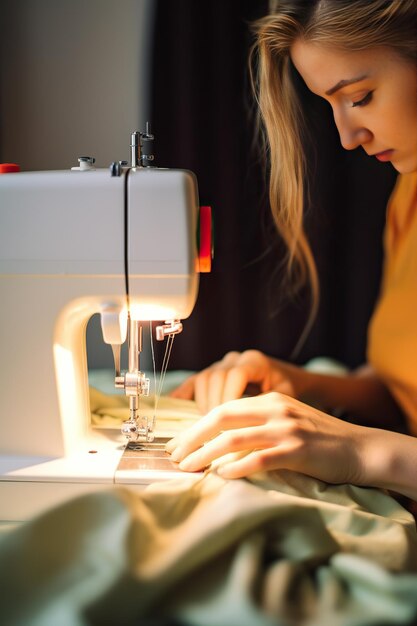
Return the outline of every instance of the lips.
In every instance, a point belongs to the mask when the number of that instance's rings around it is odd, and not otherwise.
[[[383,162],[390,161],[392,157],[393,151],[392,149],[377,153],[374,155],[378,160]]]

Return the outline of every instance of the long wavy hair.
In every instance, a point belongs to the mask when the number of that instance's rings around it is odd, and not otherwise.
[[[303,148],[304,123],[301,107],[294,84],[290,55],[290,49],[297,39],[347,51],[358,51],[375,47],[385,47],[395,51],[401,56],[417,65],[417,0],[271,0],[269,14],[253,23],[255,42],[250,54],[252,82],[259,108],[261,126],[269,159],[269,196],[272,213],[276,226],[283,239],[287,249],[285,263],[294,291],[307,284],[311,287],[312,303],[309,319],[298,344],[303,342],[316,316],[319,299],[319,283],[314,258],[304,230],[303,219],[307,192],[307,168]]]

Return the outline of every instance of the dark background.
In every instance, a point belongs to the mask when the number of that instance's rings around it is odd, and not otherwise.
[[[211,204],[215,222],[215,255],[212,272],[201,276],[199,297],[192,315],[184,324],[184,331],[176,340],[169,367],[173,369],[202,369],[230,350],[259,349],[271,355],[301,363],[320,354],[333,357],[354,368],[365,360],[367,326],[378,294],[382,263],[382,241],[386,204],[397,174],[390,164],[383,164],[369,158],[361,148],[350,153],[341,148],[330,108],[324,101],[308,92],[301,80],[299,86],[312,140],[305,146],[311,166],[311,201],[306,208],[306,228],[317,261],[321,285],[321,303],[316,323],[298,355],[293,352],[308,317],[309,299],[307,291],[292,299],[287,297],[282,274],[278,273],[284,250],[272,224],[267,197],[267,176],[255,129],[254,108],[248,77],[248,55],[252,40],[250,23],[267,12],[267,2],[246,0],[197,0],[158,1],[156,6],[152,77],[151,119],[156,138],[155,145],[157,166],[191,169],[198,176],[200,204]]]

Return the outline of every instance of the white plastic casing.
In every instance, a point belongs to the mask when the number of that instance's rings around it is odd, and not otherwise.
[[[126,311],[124,236],[124,195],[125,175],[112,178],[108,170],[5,174],[0,176],[0,383],[0,454],[61,457],[73,452],[90,431],[90,419],[85,339],[87,321],[95,313],[110,309],[115,319]],[[188,317],[193,309],[198,289],[196,234],[198,210],[198,191],[194,175],[186,170],[140,169],[130,171],[127,181],[128,195],[128,262],[131,308],[135,318],[161,320]]]

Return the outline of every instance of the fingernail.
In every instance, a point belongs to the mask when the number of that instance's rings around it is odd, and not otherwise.
[[[177,447],[176,450],[175,448],[171,454],[171,460],[175,462],[179,462],[183,455],[182,452],[181,448]]]
[[[193,471],[195,468],[196,470],[195,463],[190,459],[187,458],[180,462],[179,467],[181,470],[188,471]]]
[[[165,444],[165,450],[170,453],[171,453],[176,449],[178,445],[176,441],[173,439],[172,439]]]
[[[227,475],[229,474],[229,473],[227,465],[221,465],[216,468],[216,473],[221,477],[226,479],[231,477]]]

